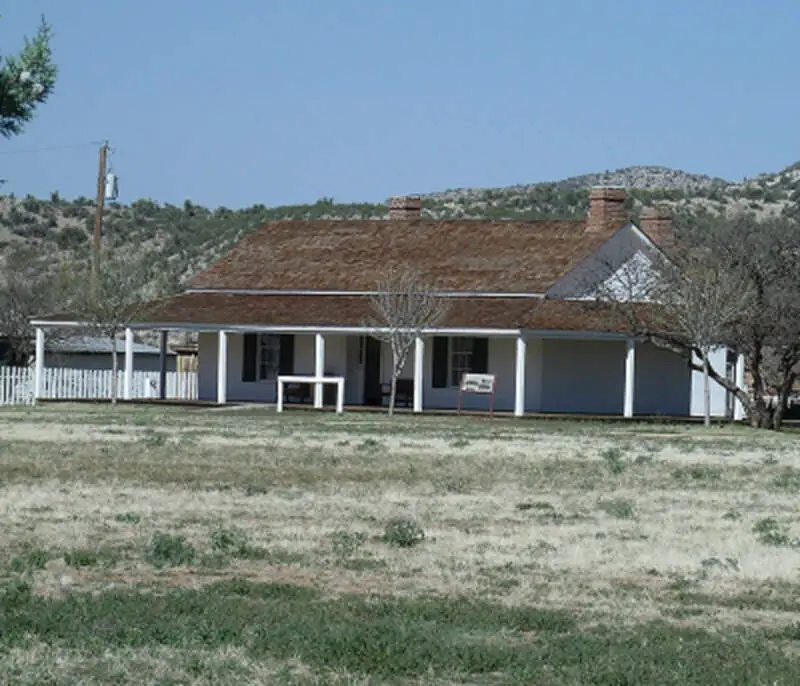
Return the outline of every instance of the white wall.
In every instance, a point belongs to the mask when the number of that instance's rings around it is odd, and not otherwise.
[[[274,403],[276,399],[276,382],[272,381],[242,382],[244,339],[242,334],[228,334],[227,384],[227,400],[231,402],[261,402]],[[217,396],[217,357],[218,333],[200,333],[199,338],[198,389],[199,399],[215,401]],[[315,335],[298,335],[294,337],[295,346],[293,374],[304,375],[313,375],[315,363]],[[331,375],[345,375],[346,367],[346,337],[329,335],[325,339],[325,373]]]
[[[623,414],[626,345],[624,341],[571,341],[550,339],[543,342],[544,355],[542,367],[543,383],[541,410],[545,412],[559,412],[609,414]],[[655,415],[688,416],[690,401],[690,371],[685,361],[680,356],[649,344],[637,344],[635,353],[634,415]]]
[[[488,346],[488,373],[496,375],[496,389],[494,406],[497,411],[513,411],[515,388],[515,370],[516,338],[490,338]],[[432,381],[433,338],[427,338],[425,348],[423,407],[438,409],[443,408],[456,408],[458,401],[458,388],[433,388]],[[489,410],[490,399],[488,395],[466,394],[462,396],[462,407],[466,409]],[[413,361],[409,359],[408,370],[413,370]]]
[[[691,371],[691,416],[704,416],[705,412],[704,405],[704,386],[703,373],[699,371]],[[727,391],[714,380],[710,378],[711,415],[715,417],[724,417],[726,413]],[[725,375],[726,371],[727,348],[719,348],[711,353],[710,358],[711,364],[718,373]],[[700,360],[696,356],[692,358],[696,364],[700,364]]]
[[[539,338],[527,340],[526,370],[525,407],[526,411],[533,412],[540,412],[542,407],[543,381],[543,359],[544,341]],[[514,346],[516,346],[515,340],[513,342]]]
[[[549,339],[529,339],[527,346],[526,373],[526,411],[610,414],[622,414],[623,402],[625,343],[621,341],[580,341]],[[694,377],[683,359],[673,353],[642,343],[636,350],[634,414],[687,416],[694,401],[692,382]],[[363,400],[363,370],[359,363],[359,336],[330,336],[326,337],[326,374],[345,375],[346,402],[356,404]],[[496,375],[495,409],[510,412],[514,407],[516,339],[512,338],[494,338],[489,341],[488,372]],[[275,402],[275,382],[242,383],[243,336],[236,334],[228,334],[228,401]],[[202,333],[199,337],[199,399],[216,400],[217,334]],[[437,389],[432,386],[433,338],[425,338],[423,408],[450,409],[457,407],[458,388]],[[312,374],[314,370],[314,335],[295,335],[295,374]],[[489,397],[469,394],[463,396],[463,408],[468,409],[489,409]],[[391,372],[391,353],[388,345],[381,345],[381,368],[384,381],[389,381]],[[413,349],[400,377],[413,378]],[[724,412],[724,394],[720,405]]]
[[[214,333],[207,333],[203,332],[198,334],[198,400],[212,401],[216,400],[217,390],[216,386],[217,376],[217,335]]]
[[[691,372],[686,359],[674,353],[645,342],[636,346],[635,361],[634,414],[651,415],[689,416],[691,389]]]
[[[625,343],[621,341],[582,341],[547,339],[543,341],[542,372],[542,395],[541,412],[591,413],[598,414],[621,414],[623,409]]]

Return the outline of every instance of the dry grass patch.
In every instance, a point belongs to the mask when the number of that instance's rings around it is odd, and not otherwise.
[[[0,412],[0,512],[5,528],[0,550],[0,583],[28,583],[32,595],[64,600],[86,591],[180,588],[198,592],[221,579],[246,578],[258,583],[290,583],[321,590],[325,599],[368,593],[420,601],[440,597],[482,599],[506,607],[535,607],[572,614],[584,626],[636,627],[661,619],[679,626],[778,629],[800,621],[800,606],[779,600],[800,592],[800,504],[797,499],[800,456],[795,437],[735,430],[632,426],[433,418],[288,414],[281,417],[266,412],[158,411],[139,407],[45,409],[40,412]],[[132,669],[140,653],[114,650],[110,654]],[[41,655],[19,646],[3,668],[10,669],[27,655]],[[310,673],[286,678],[323,678],[316,663]],[[185,672],[188,657],[170,653]],[[283,657],[264,669],[284,668]],[[243,671],[241,684],[258,678]]]

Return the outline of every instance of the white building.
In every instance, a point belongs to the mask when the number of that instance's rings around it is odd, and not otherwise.
[[[345,404],[378,406],[386,402],[385,384],[390,380],[390,350],[370,336],[370,297],[390,265],[410,264],[451,303],[446,317],[436,328],[421,331],[402,377],[401,390],[415,411],[456,407],[463,372],[495,375],[494,409],[516,413],[583,413],[599,415],[644,415],[685,416],[702,414],[702,380],[683,357],[634,338],[614,308],[598,306],[592,295],[632,269],[643,270],[674,241],[670,215],[659,209],[643,214],[639,227],[627,220],[624,190],[600,187],[592,191],[588,216],[580,221],[541,221],[435,220],[421,218],[419,198],[393,198],[387,221],[280,221],[267,223],[250,234],[213,265],[191,279],[184,294],[155,302],[131,329],[196,331],[199,335],[199,399],[220,402],[276,402],[277,375],[340,376],[345,378]],[[731,414],[734,405],[724,389],[712,383],[712,407],[715,415]],[[312,388],[300,385],[289,394],[288,401],[313,402]],[[464,408],[488,409],[487,396],[464,395]],[[64,325],[66,321],[37,321],[43,340],[45,327]]]

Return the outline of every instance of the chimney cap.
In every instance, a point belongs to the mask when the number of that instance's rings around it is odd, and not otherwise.
[[[408,203],[415,204],[421,202],[421,196],[418,194],[407,194],[401,195],[391,196],[388,200],[389,205],[404,205]]]
[[[590,198],[593,199],[614,200],[623,201],[627,199],[627,191],[624,187],[618,186],[594,186],[590,188]]]

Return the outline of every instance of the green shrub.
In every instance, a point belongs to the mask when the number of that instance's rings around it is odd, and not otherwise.
[[[63,558],[65,563],[69,566],[76,568],[93,566],[97,564],[98,560],[98,555],[96,552],[88,550],[75,550],[77,551],[65,552]]]
[[[616,447],[612,447],[601,452],[601,457],[606,463],[612,474],[620,474],[626,469],[626,463],[622,451]]]
[[[384,541],[393,546],[406,548],[415,546],[424,540],[425,536],[424,530],[417,523],[412,520],[404,518],[393,518],[386,524],[384,532]]]
[[[800,539],[792,538],[783,530],[778,521],[773,518],[765,518],[760,520],[754,525],[753,530],[758,541],[763,544],[778,547],[800,547]]]
[[[119,514],[114,517],[115,521],[122,523],[131,524],[138,524],[141,520],[141,516],[135,513],[129,512]]]
[[[195,560],[196,556],[196,550],[191,545],[187,544],[184,536],[178,535],[172,535],[164,533],[157,533],[152,537],[148,556],[151,563],[155,566],[175,566],[189,564]]]
[[[39,549],[28,550],[19,556],[12,558],[10,566],[13,571],[18,573],[44,569],[50,557],[49,552]]]
[[[556,510],[551,503],[544,501],[538,501],[536,502],[523,502],[516,505],[516,510],[523,511],[534,510],[551,512]]]
[[[31,585],[27,582],[20,579],[11,579],[0,585],[0,609],[7,610],[24,604],[30,600],[32,595]]]
[[[215,551],[235,556],[239,556],[247,551],[249,547],[249,541],[247,535],[243,530],[236,528],[219,528],[211,533],[210,538],[211,547]]]

